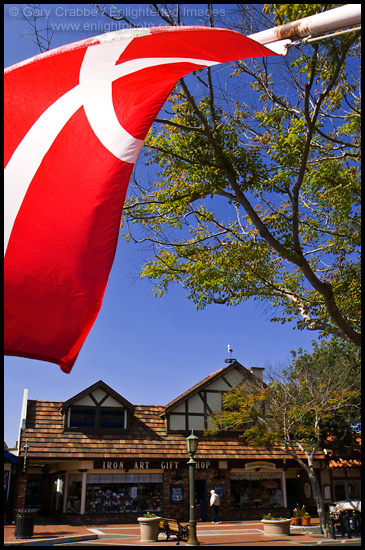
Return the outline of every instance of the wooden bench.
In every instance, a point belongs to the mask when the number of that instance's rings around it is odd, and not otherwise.
[[[165,518],[161,518],[159,524],[159,533],[165,533],[167,537],[166,540],[169,540],[170,536],[174,535],[178,538],[177,546],[180,542],[180,540],[188,539],[189,535],[189,525],[181,525],[179,521],[175,519]]]

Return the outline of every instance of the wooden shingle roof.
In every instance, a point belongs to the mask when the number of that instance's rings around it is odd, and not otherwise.
[[[64,431],[64,418],[61,412],[63,402],[53,401],[28,400],[28,407],[26,427],[22,433],[20,445],[20,456],[24,454],[25,438],[29,439],[27,457],[42,462],[76,459],[93,460],[103,459],[106,455],[111,459],[116,458],[135,459],[146,456],[150,459],[176,459],[187,460],[185,434],[166,434],[164,421],[161,417],[164,407],[155,405],[134,405],[134,414],[130,414],[130,423],[129,428],[126,432],[113,434],[87,434],[80,431]],[[236,459],[245,460],[264,459],[268,460],[290,458],[280,447],[269,450],[262,449],[258,450],[248,446],[236,435],[208,436],[199,435],[199,444],[196,460],[221,460]]]

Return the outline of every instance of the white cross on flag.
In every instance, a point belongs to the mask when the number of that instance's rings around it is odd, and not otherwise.
[[[161,107],[179,78],[192,71],[224,62],[245,58],[276,55],[272,50],[234,31],[201,27],[161,27],[145,29],[123,30],[84,40],[47,52],[5,69],[5,354],[55,362],[65,373],[70,371],[100,309],[116,248],[121,216],[129,179],[143,140]]]

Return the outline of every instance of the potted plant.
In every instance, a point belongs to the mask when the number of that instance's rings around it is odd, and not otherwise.
[[[311,517],[307,511],[306,510],[304,505],[302,509],[301,524],[305,526],[309,526],[311,523]]]
[[[302,516],[302,512],[298,504],[297,504],[295,509],[293,511],[293,515],[291,519],[291,524],[294,525],[300,525],[303,523],[301,522]]]
[[[273,517],[271,513],[269,513],[264,515],[261,521],[264,527],[264,534],[271,536],[275,535],[284,536],[290,536],[290,527],[291,519],[289,518],[277,517]]]
[[[158,540],[160,516],[157,516],[153,513],[148,512],[142,516],[137,518],[140,525],[140,542],[157,542]]]

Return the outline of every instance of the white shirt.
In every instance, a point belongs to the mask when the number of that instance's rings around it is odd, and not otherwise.
[[[219,506],[220,504],[220,498],[218,494],[214,492],[212,494],[211,492],[210,502],[210,506],[214,505]]]

